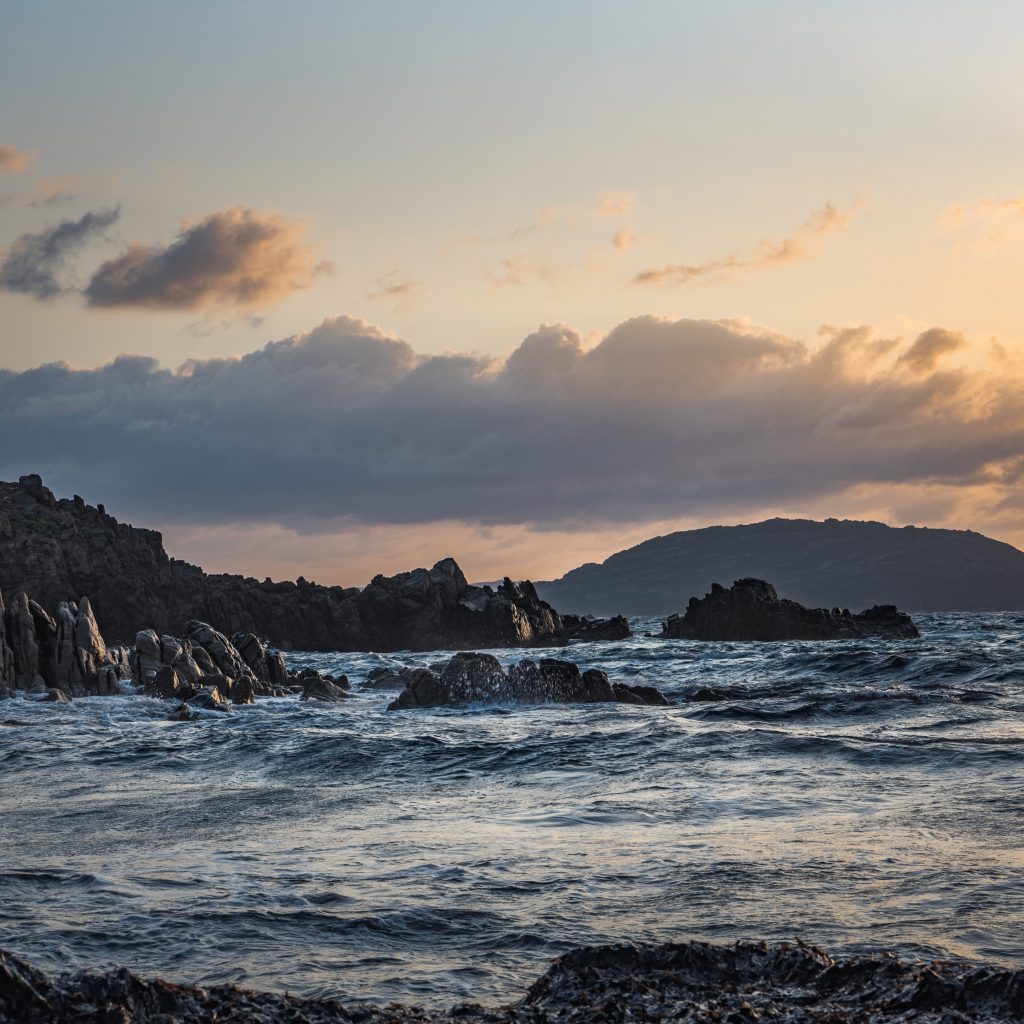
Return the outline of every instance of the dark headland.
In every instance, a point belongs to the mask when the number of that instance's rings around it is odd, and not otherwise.
[[[662,616],[683,610],[692,596],[705,593],[712,582],[754,577],[771,581],[780,594],[810,607],[868,608],[877,604],[893,604],[910,611],[988,611],[1024,609],[1024,554],[1012,546],[970,531],[910,527],[894,528],[881,523],[831,519],[823,521],[776,519],[743,526],[717,526],[660,536],[612,555],[601,564],[587,563],[556,580],[536,584],[541,597],[567,612],[596,614],[619,613],[632,616]]]
[[[574,639],[612,639],[630,634],[622,618],[600,623],[559,614],[538,597],[531,583],[506,580],[496,588],[470,586],[455,559],[445,558],[432,567],[374,579],[363,589],[320,585],[303,580],[278,582],[227,574],[208,574],[197,566],[167,556],[160,532],[119,522],[100,505],[93,507],[79,497],[58,500],[37,475],[26,475],[16,483],[0,482],[0,592],[10,605],[21,592],[46,611],[87,596],[106,642],[133,643],[138,631],[153,629],[158,634],[184,635],[193,619],[213,623],[226,634],[253,633],[281,648],[311,651],[373,651],[556,646]]]

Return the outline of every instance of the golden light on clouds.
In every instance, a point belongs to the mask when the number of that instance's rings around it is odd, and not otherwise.
[[[842,210],[830,203],[817,210],[793,233],[779,240],[761,240],[746,254],[737,253],[689,264],[673,264],[649,268],[638,273],[634,283],[678,286],[696,282],[718,282],[726,280],[740,273],[775,267],[807,260],[816,255],[821,242],[829,236],[846,229],[855,215],[853,209]]]
[[[105,262],[93,273],[83,293],[91,307],[161,310],[190,310],[208,306],[263,307],[277,303],[295,291],[310,288],[316,276],[333,268],[329,263],[316,261],[312,247],[304,241],[305,225],[276,211],[258,211],[235,206],[193,222],[184,221],[177,237],[170,244],[131,244],[123,254]]]

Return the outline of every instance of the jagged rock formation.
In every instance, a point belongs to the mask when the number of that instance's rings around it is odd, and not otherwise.
[[[626,640],[633,635],[627,619],[621,615],[616,615],[606,619],[600,619],[590,615],[582,616],[564,614],[560,617],[568,640],[589,642]]]
[[[387,710],[459,706],[475,703],[589,703],[612,702],[667,705],[668,701],[653,687],[612,684],[604,672],[592,668],[582,672],[575,663],[558,659],[524,660],[514,665],[506,672],[497,659],[486,653],[461,652],[454,655],[437,673],[431,669],[419,669],[401,674],[406,687],[389,706]]]
[[[734,1022],[770,1021],[779,1024],[964,1024],[1020,1021],[1024,1013],[1024,971],[946,962],[908,963],[886,954],[835,959],[808,945],[768,945],[743,942],[728,946],[689,942],[606,945],[576,949],[561,957],[513,1005],[490,1008],[468,1002],[446,1011],[399,1005],[346,1007],[337,1000],[248,991],[229,985],[199,988],[139,978],[122,968],[103,973],[73,972],[53,978],[8,953],[0,950],[0,1024],[80,1024],[85,1021],[121,1021],[136,1024],[205,1024],[211,1020],[226,1024],[452,1024],[592,1024],[597,1021]]]
[[[754,577],[771,580],[783,593],[809,607],[839,605],[861,609],[886,600],[912,611],[1005,610],[1024,608],[1024,552],[975,532],[915,527],[894,528],[881,523],[831,519],[824,521],[774,519],[749,525],[711,527],[659,536],[609,556],[602,564],[590,563],[576,568],[558,580],[536,584],[540,596],[564,612],[604,614],[619,612],[632,616],[663,616],[683,608],[691,595],[703,593],[712,581]]]
[[[0,593],[29,592],[42,606],[54,606],[86,592],[106,637],[130,643],[139,631],[151,628],[159,634],[182,635],[191,619],[214,622],[228,633],[251,633],[285,649],[356,651],[424,650],[481,647],[558,645],[573,639],[599,638],[604,630],[622,634],[622,622],[612,627],[586,620],[575,621],[570,631],[551,607],[540,600],[532,584],[506,581],[496,588],[470,586],[453,558],[389,578],[378,576],[364,589],[319,586],[301,579],[294,583],[213,574],[167,556],[159,533],[120,523],[99,506],[93,509],[80,498],[57,500],[34,474],[13,483],[0,483]]]
[[[17,689],[49,694],[47,699],[58,700],[53,694],[60,693],[66,698],[87,695],[108,695],[120,692],[118,680],[127,677],[126,654],[121,648],[108,648],[99,630],[88,597],[83,597],[78,603],[61,601],[53,617],[24,593],[16,593],[6,608],[0,596],[0,698],[12,697]]]
[[[663,626],[662,637],[701,640],[730,641],[830,640],[878,636],[893,638],[914,638],[919,634],[910,617],[891,605],[877,606],[855,615],[847,609],[809,609],[793,601],[780,598],[772,585],[762,580],[746,578],[735,582],[731,589],[715,583],[704,599],[691,598],[685,614],[671,616]]]

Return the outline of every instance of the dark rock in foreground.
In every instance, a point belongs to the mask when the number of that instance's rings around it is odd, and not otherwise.
[[[406,687],[389,706],[388,710],[441,707],[456,707],[476,703],[496,704],[513,703],[535,704],[552,703],[599,703],[614,702],[651,705],[668,705],[667,699],[653,687],[610,683],[605,672],[593,668],[583,671],[574,663],[558,659],[525,660],[513,665],[506,672],[496,658],[486,653],[460,652],[455,655],[437,672],[430,669],[419,669],[402,675]]]
[[[555,610],[539,599],[531,583],[506,580],[496,588],[470,586],[454,559],[390,577],[376,576],[365,589],[321,586],[301,579],[293,583],[205,573],[198,567],[167,557],[160,533],[117,522],[102,506],[90,507],[80,498],[58,500],[36,474],[0,485],[0,592],[11,595],[24,590],[46,608],[90,594],[94,614],[107,638],[130,643],[139,631],[151,628],[158,634],[182,635],[190,619],[216,623],[227,634],[255,634],[282,648],[315,651],[377,651],[554,646],[575,639],[601,639],[603,631],[618,636],[629,625],[617,619],[609,627],[597,620],[575,620],[569,630]]]
[[[1024,972],[947,963],[909,964],[888,955],[836,959],[806,946],[739,944],[729,947],[693,942],[681,944],[618,945],[581,948],[559,958],[517,1003],[498,1009],[467,1003],[446,1011],[404,1006],[346,1006],[336,1000],[254,992],[228,986],[201,988],[141,979],[123,969],[49,977],[0,950],[0,1023],[8,1024],[78,1024],[85,1021],[116,1021],[122,1024],[256,1024],[323,1024],[358,1021],[364,1024],[426,1024],[456,1021],[476,1024],[588,1024],[601,1021],[696,1022],[716,1021],[745,1024],[758,1020],[795,1024],[923,1024],[1019,1021],[1024,1013]]]
[[[731,589],[715,584],[703,599],[691,598],[685,614],[671,616],[664,625],[661,637],[714,641],[838,640],[871,637],[914,638],[920,635],[910,616],[890,605],[877,606],[856,615],[845,609],[810,609],[788,599],[780,599],[774,587],[766,581],[746,578],[736,581]]]

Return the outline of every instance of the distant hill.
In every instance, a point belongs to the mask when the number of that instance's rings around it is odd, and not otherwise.
[[[910,611],[995,610],[1024,609],[1024,552],[975,532],[913,527],[894,528],[881,523],[830,519],[825,521],[774,519],[750,525],[709,527],[657,537],[608,557],[602,564],[587,563],[557,580],[536,585],[541,597],[565,612],[598,614],[661,615],[683,610],[691,596],[703,596],[713,582],[729,585],[738,578],[755,577],[771,581],[781,595],[813,607],[843,606],[857,611],[879,603],[891,603]]]

